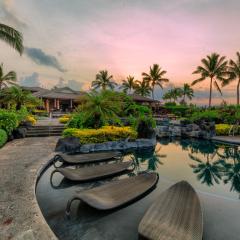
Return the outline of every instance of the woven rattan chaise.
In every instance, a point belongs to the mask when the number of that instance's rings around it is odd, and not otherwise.
[[[73,168],[58,168],[56,169],[51,173],[50,180],[52,183],[52,178],[54,174],[58,172],[62,174],[66,179],[73,181],[78,181],[80,182],[94,180],[100,179],[116,175],[124,172],[130,170],[128,171],[133,171],[134,169],[133,161],[129,161],[127,162],[111,163],[92,166],[72,169]],[[128,169],[132,166],[130,165],[133,165],[132,169]]]
[[[201,207],[199,199],[195,191],[190,184],[185,181],[181,181],[171,187],[160,195],[151,206],[146,213],[141,221],[138,229],[139,235],[139,239],[158,240],[162,239],[167,240],[202,240],[203,234],[203,220]]]
[[[155,187],[158,181],[158,175],[155,173],[143,173],[136,176],[114,181],[109,183],[104,184],[98,187],[93,188],[89,190],[86,190],[76,194],[73,198],[69,200],[67,206],[66,210],[66,214],[69,215],[70,211],[71,203],[75,200],[79,200],[84,202],[90,206],[99,210],[108,210],[120,207],[137,199],[142,196]]]
[[[54,165],[56,168],[56,162],[61,162],[71,164],[91,163],[100,162],[110,160],[121,156],[121,154],[120,152],[112,151],[111,152],[107,152],[91,153],[76,154],[72,155],[62,153],[56,154],[53,160]]]

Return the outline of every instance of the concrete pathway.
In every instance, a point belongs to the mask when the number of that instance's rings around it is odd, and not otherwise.
[[[216,136],[212,138],[212,140],[220,142],[230,143],[231,144],[240,145],[240,136]]]
[[[58,118],[44,118],[46,119],[41,119],[37,121],[36,126],[56,126],[61,125],[59,126],[64,126],[64,124],[59,123],[59,122]]]
[[[33,138],[28,138],[15,140],[5,145],[0,151],[0,240],[23,239],[29,240],[36,239],[47,239],[55,239],[55,237],[49,228],[42,216],[37,204],[34,193],[35,189],[35,182],[37,175],[37,173],[42,164],[46,163],[49,159],[54,150],[58,137],[44,137],[42,138],[37,137]]]

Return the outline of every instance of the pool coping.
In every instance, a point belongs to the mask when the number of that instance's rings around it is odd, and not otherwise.
[[[53,160],[55,154],[54,152],[49,155],[43,158],[39,161],[41,164],[38,168],[36,176],[35,174],[34,184],[33,182],[34,192],[34,200],[33,204],[38,214],[32,218],[37,218],[36,220],[36,224],[41,228],[37,231],[42,231],[38,233],[37,232],[37,236],[34,236],[36,240],[48,239],[51,240],[58,240],[58,238],[57,237],[48,224],[43,215],[37,200],[36,194],[36,190],[38,182],[40,178],[45,171],[51,164]]]

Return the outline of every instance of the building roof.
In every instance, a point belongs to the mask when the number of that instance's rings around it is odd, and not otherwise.
[[[31,91],[34,96],[39,98],[58,99],[69,99],[76,100],[78,98],[86,93],[79,91],[75,91],[68,87],[61,88],[57,88],[50,90],[38,87],[24,87],[22,88]]]

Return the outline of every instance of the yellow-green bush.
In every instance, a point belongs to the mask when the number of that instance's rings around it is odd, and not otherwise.
[[[60,123],[65,124],[69,122],[70,118],[70,116],[65,116],[67,115],[63,116],[58,119]]]
[[[99,129],[83,129],[69,128],[64,130],[63,135],[65,137],[69,137],[71,136],[79,138],[81,144],[92,143],[98,143],[110,141],[115,141],[124,139],[129,137],[131,139],[136,139],[137,137],[137,132],[133,129],[130,127],[121,127],[109,126],[105,126]]]
[[[220,135],[224,136],[225,135],[229,135],[229,132],[232,125],[226,124],[216,124],[215,127],[216,135]]]
[[[29,115],[26,117],[26,121],[32,123],[30,124],[35,125],[37,121],[35,117],[31,115]]]

